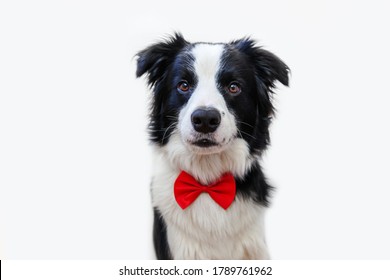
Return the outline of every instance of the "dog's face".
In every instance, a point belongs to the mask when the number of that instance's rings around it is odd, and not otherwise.
[[[255,46],[253,41],[249,39],[238,40],[227,44],[188,43],[181,35],[177,34],[168,40],[151,46],[138,54],[137,77],[147,73],[148,81],[154,92],[151,110],[150,132],[152,141],[160,145],[166,145],[173,134],[177,133],[189,153],[198,154],[213,154],[223,152],[238,139],[244,140],[247,144],[251,153],[260,153],[267,145],[269,138],[268,128],[273,112],[270,96],[276,80],[280,81],[283,85],[288,85],[288,68],[281,60],[271,53]]]

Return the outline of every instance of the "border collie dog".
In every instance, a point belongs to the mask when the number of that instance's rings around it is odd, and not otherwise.
[[[258,159],[269,143],[269,125],[274,112],[272,101],[273,90],[277,81],[288,87],[289,69],[277,56],[257,46],[251,38],[245,38],[227,43],[190,43],[177,33],[167,39],[148,47],[137,54],[137,78],[145,74],[153,95],[151,102],[149,131],[153,149],[153,160],[154,168],[151,186],[152,202],[154,209],[154,221],[153,236],[156,255],[158,259],[269,259],[264,232],[264,213],[269,201],[271,187],[267,182]]]

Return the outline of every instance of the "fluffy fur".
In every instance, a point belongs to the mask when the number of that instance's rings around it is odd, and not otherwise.
[[[268,204],[271,187],[267,182],[260,166],[258,159],[269,143],[269,125],[274,112],[271,94],[277,80],[288,86],[288,67],[273,54],[256,45],[252,39],[245,38],[227,43],[189,43],[178,33],[166,40],[155,44],[138,53],[136,77],[146,74],[153,93],[150,111],[150,121],[149,130],[155,158],[151,187],[152,199],[154,210],[154,242],[157,259],[268,259],[269,255],[264,236],[264,211]],[[231,172],[236,179],[237,193],[233,203],[226,211],[213,201],[208,194],[202,194],[185,210],[181,209],[176,202],[173,193],[173,186],[178,174],[183,170],[205,185],[215,182],[224,172]],[[199,112],[207,117],[197,118]]]

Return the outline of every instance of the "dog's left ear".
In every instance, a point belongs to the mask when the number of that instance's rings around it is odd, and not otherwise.
[[[232,42],[237,49],[249,56],[250,60],[254,63],[258,80],[262,83],[262,86],[266,86],[267,92],[272,92],[272,90],[275,86],[275,82],[278,81],[287,87],[289,84],[289,75],[290,69],[282,60],[272,53],[260,47],[255,46],[255,41],[249,38],[246,38]]]
[[[164,41],[154,44],[143,50],[138,53],[136,76],[139,77],[145,74],[149,75],[148,76],[148,82],[150,86],[153,86],[160,81],[166,76],[167,69],[172,62],[176,54],[188,44],[188,43],[183,37],[180,33],[176,33],[172,36],[171,36]]]

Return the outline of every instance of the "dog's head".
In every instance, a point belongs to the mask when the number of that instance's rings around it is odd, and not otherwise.
[[[228,43],[189,43],[179,33],[164,41],[153,45],[138,53],[137,68],[137,78],[147,73],[148,81],[154,93],[151,108],[150,135],[153,142],[163,146],[168,143],[173,133],[178,133],[182,143],[190,153],[199,154],[213,154],[222,152],[239,138],[247,143],[251,154],[258,154],[267,146],[269,139],[269,124],[274,111],[272,103],[272,93],[276,80],[287,86],[289,68],[277,57],[268,51],[256,46],[253,40],[246,38]]]

